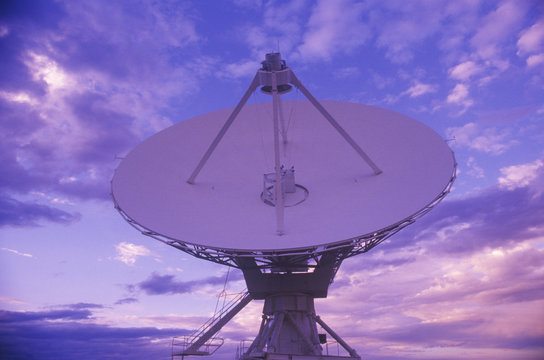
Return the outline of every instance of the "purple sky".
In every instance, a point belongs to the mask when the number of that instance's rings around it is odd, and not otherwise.
[[[109,198],[109,183],[120,158],[147,137],[181,120],[236,104],[267,52],[279,50],[297,75],[317,98],[348,101],[388,108],[420,120],[443,136],[456,154],[459,175],[451,194],[436,209],[369,253],[345,260],[326,299],[316,300],[317,313],[367,359],[544,359],[544,5],[539,0],[493,1],[308,1],[51,1],[9,0],[0,2],[0,353],[2,359],[168,359],[171,339],[197,329],[212,313],[228,272],[225,267],[191,257],[141,235],[121,219]],[[228,342],[213,359],[231,359],[239,340],[253,338],[257,332],[262,304],[254,301],[221,332]],[[239,271],[229,272],[228,293],[240,292],[245,285]],[[266,101],[258,93],[249,102]]]

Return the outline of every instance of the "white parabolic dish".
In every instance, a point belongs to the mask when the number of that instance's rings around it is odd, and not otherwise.
[[[385,109],[353,103],[326,101],[320,102],[370,157],[383,172],[376,176],[372,170],[314,107],[308,101],[285,101],[282,106],[289,129],[283,164],[287,167],[295,166],[296,182],[309,190],[309,197],[299,205],[285,208],[285,235],[276,235],[275,208],[262,202],[260,195],[263,189],[263,174],[274,172],[272,103],[246,104],[193,184],[185,182],[233,109],[227,109],[206,114],[176,124],[147,139],[128,154],[119,165],[112,180],[112,193],[117,206],[131,221],[164,237],[215,250],[258,251],[301,249],[336,243],[375,232],[412,217],[434,201],[450,184],[454,175],[455,161],[450,149],[441,137],[427,126],[411,118]]]

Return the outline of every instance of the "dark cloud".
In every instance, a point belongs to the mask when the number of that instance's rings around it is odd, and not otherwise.
[[[64,49],[57,44],[70,37],[74,42],[68,49],[77,43],[82,56],[92,62],[91,52],[101,50],[85,42],[85,28],[91,29],[94,22],[90,17],[78,24],[79,33],[73,38],[74,31],[66,29],[67,20],[72,19],[74,8],[68,8],[61,2],[45,0],[38,2],[24,0],[18,1],[7,0],[0,2],[0,22],[4,33],[0,38],[0,90],[3,94],[0,98],[0,160],[2,167],[0,178],[0,190],[2,210],[0,214],[0,226],[33,226],[48,221],[66,223],[77,219],[79,215],[68,213],[53,204],[41,204],[55,197],[109,200],[109,183],[115,164],[115,155],[124,153],[138,142],[130,129],[134,119],[120,110],[111,110],[111,99],[99,92],[85,92],[85,89],[56,94],[54,100],[46,82],[34,74],[31,65],[34,54],[55,60]],[[121,72],[129,62],[140,63],[139,59],[119,54],[116,62],[111,58],[112,50],[98,53],[104,60],[93,67],[99,72],[104,64],[111,63]],[[46,194],[47,199],[29,200],[35,193]],[[111,28],[104,27],[103,37],[111,37]],[[85,11],[80,9],[80,16],[88,16]],[[97,44],[102,44],[101,39],[95,39]],[[22,99],[11,99],[18,96]]]
[[[24,47],[22,48],[20,40],[14,36],[6,35],[8,36],[0,37],[0,50],[2,54],[0,58],[0,65],[3,69],[0,73],[0,80],[1,88],[6,91],[13,91],[13,92],[21,90],[29,91],[34,94],[43,94],[45,92],[44,85],[34,80],[28,68],[21,60],[23,56]]]
[[[223,276],[213,276],[198,280],[188,281],[176,281],[174,275],[160,275],[154,272],[148,279],[138,284],[139,288],[149,295],[176,294],[190,293],[194,289],[199,286],[210,285],[216,285],[224,283],[225,279]]]
[[[80,163],[66,150],[60,151],[57,140],[39,135],[45,125],[40,115],[33,109],[20,103],[3,101],[0,97],[0,161],[2,168],[0,175],[0,226],[35,226],[46,221],[62,223],[70,223],[79,219],[79,215],[62,210],[51,204],[42,203],[52,198],[66,196],[87,199],[109,199],[109,179],[112,173],[115,152],[121,152],[136,141],[127,129],[131,120],[121,114],[103,112],[92,100],[86,109],[82,101],[78,102],[81,114],[85,113],[81,120],[83,125],[89,122],[89,140],[80,142]],[[30,201],[27,195],[32,192],[45,194],[46,198]],[[82,174],[78,181],[62,181],[65,177]],[[93,166],[97,169],[92,176],[87,175]],[[111,131],[106,128],[110,125]]]
[[[27,195],[32,192],[45,194],[50,197],[73,197],[85,199],[100,199],[109,200],[109,180],[112,176],[115,154],[123,153],[138,142],[130,129],[133,119],[122,113],[108,110],[104,96],[90,93],[83,93],[68,99],[77,124],[84,130],[82,138],[77,142],[77,147],[66,149],[51,134],[57,132],[61,138],[65,131],[60,126],[44,132],[46,125],[37,110],[25,103],[9,102],[0,97],[0,161],[2,165],[2,171],[0,175],[0,226],[34,226],[45,221],[69,223],[78,219],[79,215],[66,212],[51,204],[42,204],[35,201],[19,200],[21,197],[14,194]],[[77,181],[65,181],[75,175]]]
[[[0,69],[0,80],[1,88],[8,91],[26,90],[36,95],[45,93],[44,84],[34,79],[24,61],[28,50],[46,49],[43,37],[47,34],[58,29],[58,24],[65,15],[64,7],[59,2],[46,0],[37,2],[29,0],[2,0],[0,4],[0,22],[8,27],[8,33],[0,39]]]
[[[25,227],[32,226],[38,226],[40,222],[45,221],[67,224],[72,223],[80,219],[80,215],[76,213],[70,213],[56,208],[41,204],[29,202],[22,202],[4,195],[0,194],[0,227],[7,226]]]
[[[43,123],[38,114],[33,110],[19,104],[9,103],[0,98],[0,113],[1,117],[0,126],[0,162],[2,165],[2,171],[0,174],[0,191],[13,190],[19,192],[27,192],[32,189],[37,187],[41,182],[46,181],[47,177],[38,172],[31,173],[24,166],[30,166],[36,160],[34,156],[27,156],[29,144],[20,144],[18,140],[31,136],[38,130],[43,127]]]
[[[178,294],[189,293],[196,289],[200,288],[207,285],[215,285],[224,284],[225,280],[225,276],[213,276],[198,280],[184,281],[177,281],[173,275],[161,275],[154,273],[147,279],[137,284],[138,288],[142,290],[149,295]],[[237,280],[242,278],[241,272],[237,271],[230,274],[229,279],[232,280]]]
[[[14,312],[4,311],[0,312],[0,359],[51,359],[66,360],[75,358],[83,360],[106,359],[155,359],[168,358],[170,354],[171,337],[189,334],[186,329],[159,329],[152,327],[119,328],[85,322],[92,314],[87,310],[53,310],[46,312]]]
[[[69,102],[77,125],[83,129],[76,146],[69,149],[60,149],[57,140],[49,135],[45,136],[40,133],[44,126],[44,122],[36,112],[28,107],[0,100],[0,113],[3,117],[0,123],[1,138],[0,149],[0,159],[3,165],[3,171],[0,177],[0,190],[26,193],[33,190],[46,193],[63,194],[86,199],[90,198],[109,199],[109,180],[113,171],[115,154],[124,153],[139,141],[130,129],[133,119],[127,115],[107,109],[107,102],[105,96],[89,93],[84,93],[70,98]],[[66,181],[65,179],[74,175],[78,176],[77,181]],[[60,136],[66,131],[59,129],[54,129]]]
[[[100,309],[104,308],[104,306],[100,304],[86,303],[74,303],[76,304],[71,304],[65,305],[65,307],[71,309],[75,310],[86,309]]]
[[[137,298],[131,297],[126,297],[128,298],[123,298],[115,302],[115,305],[121,305],[126,304],[137,303],[139,300]]]
[[[33,312],[18,312],[0,311],[0,322],[5,324],[17,322],[18,323],[31,321],[48,320],[79,320],[86,319],[90,318],[91,314],[90,310],[49,310],[51,311]]]
[[[0,2],[0,54],[0,161],[3,167],[0,176],[0,194],[4,194],[6,205],[0,225],[31,226],[48,221],[65,222],[72,217],[52,203],[38,206],[26,200],[39,193],[51,198],[109,200],[109,182],[117,162],[116,155],[124,155],[141,140],[141,133],[156,132],[159,123],[167,123],[169,108],[179,106],[179,96],[190,88],[193,94],[197,86],[195,75],[183,69],[184,63],[171,60],[170,50],[196,46],[198,37],[195,30],[190,5],[174,3],[138,2],[76,2],[8,0]],[[142,107],[144,115],[134,111],[134,107]]]
[[[139,139],[134,135],[130,129],[133,119],[129,116],[122,113],[107,109],[108,99],[103,95],[87,92],[87,93],[76,95],[67,100],[70,105],[72,111],[80,125],[84,127],[86,135],[83,142],[76,151],[74,155],[76,159],[85,164],[99,164],[105,162],[111,162],[114,155],[124,152],[138,143]]]
[[[534,229],[542,223],[544,216],[544,195],[536,196],[529,187],[525,187],[509,190],[498,187],[493,187],[472,197],[468,198],[444,201],[429,213],[379,246],[380,251],[389,252],[408,247],[424,249],[428,255],[435,254],[465,256],[488,247],[506,246],[535,236],[539,230]],[[459,229],[463,224],[467,224],[465,228]],[[389,260],[383,259],[384,264]]]
[[[534,227],[540,225],[544,218],[544,196],[535,196],[528,187],[509,190],[494,187],[472,198],[444,203],[437,211],[434,217],[435,224],[430,226],[422,240],[428,242],[427,246],[431,252],[464,255],[478,251],[487,247],[494,247],[508,245],[535,236]],[[453,231],[449,235],[446,231],[444,239],[437,241],[432,232],[450,225],[464,224],[468,224],[468,228],[458,231]]]

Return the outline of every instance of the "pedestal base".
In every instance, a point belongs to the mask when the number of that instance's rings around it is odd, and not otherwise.
[[[301,355],[279,354],[275,354],[265,353],[260,356],[256,357],[244,358],[242,359],[255,360],[343,360],[356,359],[360,359],[358,356],[357,358],[342,356],[331,356],[327,355],[311,356]]]
[[[263,316],[258,335],[247,350],[240,356],[240,360],[296,360],[305,360],[326,359],[331,360],[344,359],[360,359],[356,352],[351,348],[315,314],[313,296],[300,293],[289,293],[273,295],[266,298],[263,310]],[[326,342],[326,334],[318,334],[317,323],[344,348],[348,356],[330,356],[324,353],[322,345]]]

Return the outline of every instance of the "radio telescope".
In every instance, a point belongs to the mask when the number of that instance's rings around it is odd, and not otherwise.
[[[247,285],[247,292],[190,338],[174,344],[172,356],[210,355],[219,344],[213,341],[215,334],[237,313],[253,299],[264,300],[262,323],[254,341],[238,355],[240,359],[360,359],[359,355],[315,313],[314,298],[324,298],[342,261],[349,257],[367,252],[429,211],[447,195],[455,178],[456,163],[452,152],[440,136],[428,127],[408,117],[385,109],[353,103],[316,100],[277,53],[269,53],[236,108],[208,113],[176,124],[145,140],[122,160],[112,179],[112,195],[116,208],[129,223],[144,234],[198,258],[241,269]],[[328,355],[321,346],[326,340],[326,334],[319,334],[317,325],[346,350],[347,355]],[[271,95],[272,102],[246,105],[247,100],[259,87],[262,92]],[[282,101],[281,97],[295,86],[309,101]]]

